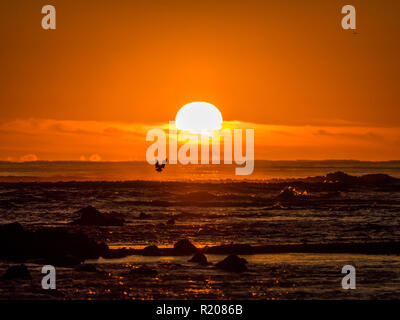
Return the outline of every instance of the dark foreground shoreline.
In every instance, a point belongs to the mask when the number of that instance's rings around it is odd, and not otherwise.
[[[0,183],[0,299],[261,299],[336,299],[395,298],[400,284],[400,239],[398,235],[400,180],[386,175],[372,174],[357,177],[338,172],[324,176],[273,182],[231,182],[213,183],[136,181],[124,182]],[[357,266],[361,290],[350,293],[341,290],[341,267],[348,264]],[[42,275],[40,271],[45,264],[57,267],[57,291],[44,291],[40,285]]]
[[[368,243],[337,243],[315,244],[299,244],[277,245],[264,245],[254,246],[243,244],[238,244],[214,246],[199,248],[199,252],[206,254],[222,255],[233,254],[251,255],[262,254],[296,253],[331,253],[352,254],[392,255],[390,254],[396,255],[400,254],[400,242],[370,242]],[[109,257],[122,257],[128,255],[142,255],[149,256],[146,252],[146,248],[142,249],[110,249],[110,253]],[[153,256],[181,256],[182,254],[178,252],[173,248],[158,248],[159,254]]]

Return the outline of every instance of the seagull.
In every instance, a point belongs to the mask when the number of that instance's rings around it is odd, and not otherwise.
[[[168,159],[163,160],[162,164],[159,164],[158,159],[156,159],[155,168],[156,171],[158,172],[162,172],[163,168],[164,169]]]

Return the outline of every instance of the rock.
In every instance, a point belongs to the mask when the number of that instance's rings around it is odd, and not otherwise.
[[[253,254],[254,250],[254,249],[251,245],[247,244],[229,244],[227,245],[223,245],[204,248],[203,252],[209,253],[210,254]]]
[[[359,181],[358,177],[352,176],[345,173],[341,171],[337,171],[339,172],[329,173],[326,176],[326,181],[329,182],[340,183],[353,184],[358,182]]]
[[[124,218],[118,217],[114,214],[108,214],[102,213],[95,208],[90,205],[86,207],[77,211],[76,213],[81,214],[80,218],[73,221],[71,224],[82,225],[88,225],[109,226],[122,226],[124,223]]]
[[[174,225],[175,223],[175,219],[172,218],[168,220],[166,224],[169,225]]]
[[[90,259],[95,259],[99,257],[107,251],[108,251],[108,246],[104,244],[100,244],[89,238],[84,233],[70,233],[63,229],[54,228],[56,229],[47,229],[39,230],[33,233],[33,240],[34,248],[31,249],[36,255],[49,257],[60,256],[65,257],[69,255],[73,257],[80,258],[81,260]]]
[[[152,217],[150,214],[147,214],[143,212],[141,212],[138,217],[138,219],[148,219]]]
[[[297,191],[295,187],[291,186],[288,186],[284,188],[276,198],[276,199],[281,200],[290,200],[297,199],[303,195],[301,192]]]
[[[14,261],[23,262],[25,261],[26,251],[25,245],[28,239],[26,239],[26,233],[22,226],[17,222],[8,224],[0,225],[0,258]]]
[[[333,182],[346,184],[351,185],[359,185],[363,184],[376,185],[388,185],[394,184],[399,182],[400,180],[386,174],[368,174],[360,176],[352,176],[340,171],[332,173],[328,173],[326,176],[325,182]]]
[[[79,264],[75,269],[76,271],[83,272],[87,272],[98,273],[101,271],[97,270],[97,269],[95,265],[91,264]]]
[[[243,272],[247,270],[246,263],[247,265],[247,263],[246,259],[242,258],[237,257],[239,256],[233,255],[229,255],[229,256],[215,265],[216,268],[231,272]]]
[[[183,255],[188,255],[196,253],[199,250],[187,239],[183,239],[174,244],[174,249],[176,253]]]
[[[360,180],[364,183],[375,185],[388,184],[394,183],[399,181],[399,180],[386,174],[368,174],[360,177]]]
[[[0,225],[0,236],[8,237],[8,236],[12,235],[23,234],[24,232],[24,230],[20,223],[16,222],[12,223],[3,225]]]
[[[202,253],[195,253],[193,257],[189,260],[187,261],[192,262],[199,263],[201,265],[209,265],[210,263],[208,261],[206,256]]]
[[[20,264],[22,265],[13,266],[7,269],[5,273],[2,277],[2,279],[6,280],[17,279],[23,279],[27,280],[32,279],[32,278],[28,269],[24,264]]]
[[[109,249],[106,253],[102,255],[103,258],[108,259],[116,259],[123,258],[136,253],[139,250],[135,249],[119,248],[121,249]]]
[[[157,271],[146,266],[143,266],[135,268],[130,271],[130,275],[136,276],[140,275],[145,276],[154,276],[158,275],[158,273]]]
[[[94,259],[100,257],[108,252],[108,246],[104,244],[100,244],[89,238],[84,233],[71,233],[62,228],[44,229],[33,231],[26,231],[18,224],[14,224],[8,225],[0,225],[0,258],[13,261],[19,261],[29,259],[39,259],[49,264],[66,265],[74,265],[86,259]]]
[[[75,213],[78,214],[87,216],[87,217],[99,215],[101,214],[99,210],[98,210],[94,207],[90,205],[89,205],[85,207],[76,211]]]
[[[145,256],[160,256],[161,254],[160,250],[159,249],[156,245],[151,245],[144,248],[143,251],[142,255]]]
[[[35,262],[41,264],[46,265],[50,265],[64,267],[72,267],[80,264],[83,260],[80,258],[69,254],[67,255],[62,255],[56,254],[56,255],[52,257],[48,257],[41,259],[36,260]]]

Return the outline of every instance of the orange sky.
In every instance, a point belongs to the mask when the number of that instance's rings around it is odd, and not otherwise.
[[[200,100],[212,103],[218,107],[226,121],[237,121],[238,126],[255,128],[255,157],[259,159],[348,159],[379,160],[400,159],[400,63],[398,58],[400,33],[400,1],[392,1],[277,1],[195,0],[117,1],[39,1],[1,0],[0,9],[0,160],[46,159],[50,160],[90,158],[108,160],[144,160],[147,143],[144,136],[147,129],[174,119],[179,108],[188,102]],[[351,3],[357,8],[357,34],[341,28],[341,6]],[[41,7],[46,4],[55,5],[57,12],[57,30],[47,32],[41,28]]]

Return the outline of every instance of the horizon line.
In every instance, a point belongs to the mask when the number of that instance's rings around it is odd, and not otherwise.
[[[253,161],[280,162],[370,162],[374,163],[383,162],[400,162],[400,159],[384,160],[370,160],[348,159],[293,159],[295,160],[283,159],[276,160],[268,159],[256,159]],[[0,160],[0,163],[13,163],[17,164],[30,163],[53,162],[66,162],[87,163],[117,163],[134,162],[138,162],[147,163],[147,160],[101,160],[97,161],[83,160],[71,160],[65,159],[67,160],[45,160],[23,161],[16,161]],[[195,164],[188,164],[191,165],[197,165]],[[200,162],[198,165],[202,165]],[[210,166],[213,163],[209,163]],[[225,163],[220,163],[223,164]]]

